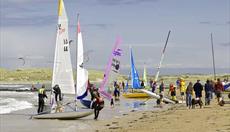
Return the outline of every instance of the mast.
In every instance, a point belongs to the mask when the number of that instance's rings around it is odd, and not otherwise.
[[[78,49],[78,38],[79,24],[79,13],[77,13],[77,27],[76,40],[76,75],[75,88],[75,101],[74,99],[75,103],[75,111],[77,111],[77,73],[78,75],[77,71],[78,67],[77,61],[78,63],[78,51],[77,53]]]
[[[215,67],[215,63],[214,52],[213,39],[212,32],[211,35],[211,42],[212,50],[212,54],[213,68],[214,80],[216,80],[216,74]]]
[[[159,65],[157,69],[157,72],[155,78],[155,83],[158,79],[158,75],[159,77],[160,69],[162,64],[163,58],[164,60],[164,55],[167,45],[170,34],[171,31],[169,30],[168,34],[165,45],[164,46],[161,57]]]

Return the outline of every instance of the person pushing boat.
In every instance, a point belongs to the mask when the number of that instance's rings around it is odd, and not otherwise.
[[[63,98],[61,92],[61,90],[58,84],[57,84],[53,87],[53,91],[55,95],[55,99],[57,106],[55,112],[63,112],[62,106],[62,102],[61,102]]]
[[[93,97],[93,102],[92,107],[94,110],[94,114],[95,116],[94,118],[96,121],[99,115],[100,110],[102,110],[104,106],[104,101],[102,97],[101,98],[99,91],[98,93],[98,89],[94,89],[93,95],[92,99]]]

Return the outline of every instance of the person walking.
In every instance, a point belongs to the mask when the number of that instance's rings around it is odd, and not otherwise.
[[[157,87],[156,81],[155,81],[151,84],[153,85],[150,85],[152,89],[153,94],[154,93]]]
[[[100,97],[99,91],[95,98],[93,103],[94,113],[95,117],[94,118],[96,121],[99,115],[99,112],[103,109],[104,105],[104,101],[102,97]]]
[[[211,98],[212,94],[213,86],[210,80],[207,80],[205,84],[205,105],[210,105]]]
[[[38,108],[37,112],[38,114],[42,112],[43,112],[44,105],[45,101],[44,103],[44,98],[48,98],[45,91],[45,86],[43,83],[42,87],[38,90]]]
[[[224,91],[224,88],[222,83],[218,77],[216,84],[215,85],[215,89],[214,87],[215,91],[215,92],[217,99],[218,105],[221,100],[220,99],[222,96],[222,91]]]
[[[180,86],[179,84],[180,88],[180,93],[182,100],[182,104],[184,102],[185,98],[186,86],[185,81],[182,77],[180,80]]]
[[[202,95],[203,87],[201,83],[200,84],[200,80],[196,80],[198,81],[194,84],[193,88],[195,92],[195,97],[201,99]]]
[[[192,105],[192,100],[193,90],[193,86],[192,82],[189,82],[189,83],[186,90],[186,106],[190,109]]]
[[[159,87],[159,95],[160,93],[163,97],[164,96],[164,92],[165,88],[164,83],[162,78],[161,83]]]
[[[175,101],[176,101],[176,87],[174,87],[173,83],[170,83],[169,88],[168,95],[170,92],[171,95],[171,99]]]

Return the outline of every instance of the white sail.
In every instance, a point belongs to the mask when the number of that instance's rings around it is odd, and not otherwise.
[[[75,92],[73,75],[72,68],[69,45],[68,28],[68,20],[65,9],[63,0],[59,0],[58,15],[58,22],[57,29],[56,44],[55,53],[53,70],[52,85],[52,87],[57,84],[60,86],[61,90],[62,93],[67,94],[74,94]]]
[[[147,86],[147,73],[145,65],[144,64],[143,77],[144,86]]]
[[[84,58],[83,47],[82,34],[80,28],[80,23],[78,19],[77,30],[77,39],[78,37],[77,44],[77,79],[76,83],[77,83],[76,87],[77,91],[77,98],[79,99],[83,99],[87,94],[88,77],[88,72],[85,68],[84,70]]]

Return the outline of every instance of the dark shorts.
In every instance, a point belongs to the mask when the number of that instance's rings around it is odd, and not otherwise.
[[[183,96],[186,94],[183,92],[180,93],[182,97]]]
[[[176,96],[176,94],[174,90],[172,93],[171,91],[171,96]]]
[[[217,97],[220,98],[222,96],[220,91],[217,91],[216,94]]]

